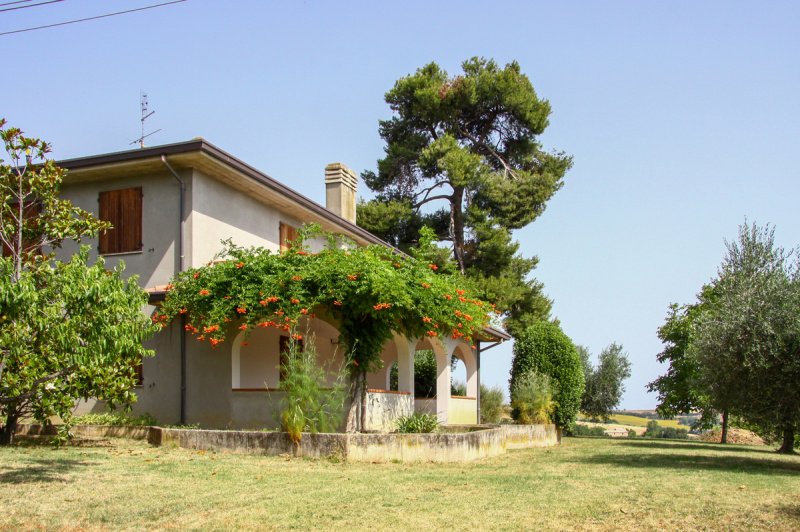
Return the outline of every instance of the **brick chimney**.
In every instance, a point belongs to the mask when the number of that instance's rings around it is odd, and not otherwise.
[[[357,179],[355,172],[345,165],[341,163],[330,163],[325,168],[326,200],[326,208],[335,214],[353,223],[356,223],[356,201]]]

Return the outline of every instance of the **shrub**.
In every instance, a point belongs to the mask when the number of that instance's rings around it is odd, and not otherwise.
[[[551,378],[554,390],[553,399],[555,406],[552,415],[553,422],[560,428],[568,427],[577,417],[584,388],[584,375],[583,366],[577,350],[570,339],[562,332],[558,325],[542,321],[531,326],[515,339],[510,385],[513,400],[516,381],[530,370],[534,370]]]
[[[118,426],[152,426],[157,425],[157,421],[153,416],[148,413],[143,414],[139,416],[132,416],[119,412],[107,412],[103,413],[90,413],[74,417],[72,420],[74,425],[95,425]]]
[[[682,439],[688,439],[688,430],[671,427],[662,427],[654,420],[650,420],[647,425],[647,429],[643,436],[643,437],[648,438]]]
[[[285,392],[280,411],[281,428],[286,432],[295,444],[299,444],[303,432],[331,432],[336,430],[342,422],[345,395],[344,384],[344,374],[340,369],[336,374],[336,380],[332,387],[326,383],[326,370],[317,364],[317,356],[314,346],[313,336],[305,344],[305,348],[300,348],[297,342],[291,341],[289,354],[281,367],[284,377],[280,382],[279,389]]]
[[[421,397],[428,398],[436,396],[436,388],[437,368],[435,355],[432,350],[421,350],[416,352],[414,360],[414,389],[416,397]]]
[[[574,423],[566,430],[567,435],[577,437],[605,437],[605,431],[602,427],[596,426],[590,426]]]
[[[451,384],[451,395],[456,396],[467,396],[467,391],[466,384],[462,382],[458,381],[453,381]]]
[[[550,377],[542,373],[530,370],[517,380],[512,391],[512,417],[520,424],[543,424],[551,422],[551,415],[554,409],[553,398],[553,388]]]
[[[397,431],[401,433],[429,433],[433,432],[440,426],[436,416],[432,414],[424,414],[416,413],[409,416],[403,416],[397,420]]]
[[[480,388],[480,423],[500,423],[503,411],[503,402],[504,398],[502,389],[497,385],[491,388],[481,385]]]

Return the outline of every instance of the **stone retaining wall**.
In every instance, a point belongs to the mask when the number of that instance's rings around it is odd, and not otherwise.
[[[334,457],[353,462],[463,462],[500,455],[511,449],[552,446],[560,443],[560,437],[554,425],[500,425],[476,427],[467,432],[444,432],[428,434],[392,434],[304,433],[299,446],[295,445],[284,432],[180,429],[155,427],[93,426],[73,426],[72,431],[75,436],[86,438],[121,437],[133,439],[147,439],[150,444],[157,446],[175,446],[188,449],[222,451],[267,455],[289,455],[301,457],[322,458]],[[57,433],[57,426],[20,425],[16,434],[24,436],[51,436]]]
[[[117,437],[141,440],[148,439],[149,434],[151,427],[145,426],[114,426],[92,425],[76,425],[71,428],[72,434],[78,437],[87,438]],[[58,427],[54,425],[43,425],[21,424],[17,427],[16,435],[21,436],[53,436],[57,434]]]
[[[317,458],[334,457],[353,462],[387,462],[392,461],[415,462],[462,462],[499,455],[510,449],[550,446],[558,444],[560,440],[554,425],[532,425],[528,426],[502,425],[492,428],[460,433],[412,434],[347,434],[343,433],[321,434],[304,433],[299,446],[295,446],[286,433],[270,432],[235,431],[151,428],[148,440],[152,445],[173,445],[184,448],[202,450],[224,450],[256,454],[277,455],[287,454],[297,456]]]

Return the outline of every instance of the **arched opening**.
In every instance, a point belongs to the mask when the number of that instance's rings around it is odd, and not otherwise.
[[[452,356],[451,371],[451,395],[456,396],[467,396],[467,390],[466,386],[467,382],[467,372],[465,362],[458,357],[457,352]]]

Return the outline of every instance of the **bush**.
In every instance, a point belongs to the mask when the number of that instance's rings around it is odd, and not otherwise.
[[[480,388],[480,423],[491,423],[493,424],[500,423],[503,411],[503,402],[504,398],[502,389],[497,385],[491,388],[481,385]]]
[[[671,427],[662,427],[654,420],[648,422],[646,431],[642,437],[649,438],[682,439],[688,439],[688,430]]]
[[[574,423],[566,430],[567,435],[578,437],[606,437],[605,432],[603,428],[598,426],[590,426]]]
[[[435,353],[431,350],[421,350],[416,352],[414,360],[414,389],[416,397],[430,398],[436,396],[437,367]]]
[[[344,374],[340,369],[336,374],[336,380],[332,387],[326,383],[326,370],[317,364],[317,356],[314,347],[314,339],[312,336],[301,349],[293,340],[290,345],[290,351],[281,369],[285,377],[280,381],[279,389],[285,392],[280,411],[281,428],[286,432],[295,444],[299,444],[303,432],[332,432],[337,430],[342,421],[345,394],[344,385]]]
[[[550,377],[542,373],[531,370],[517,379],[512,392],[512,417],[520,424],[545,424],[551,422],[551,415],[554,409],[553,396],[553,389]]]
[[[422,414],[416,413],[409,416],[403,416],[397,420],[397,431],[401,433],[429,433],[433,432],[440,426],[436,416],[432,414]]]
[[[458,381],[453,381],[451,384],[451,395],[456,396],[467,396],[467,391],[466,384],[462,382]]]
[[[74,425],[94,425],[117,426],[152,426],[157,425],[157,421],[153,416],[148,413],[143,414],[139,416],[130,416],[126,414],[118,412],[107,412],[105,413],[90,413],[74,417],[72,421]]]
[[[542,321],[532,325],[515,339],[510,385],[513,400],[516,381],[530,370],[534,370],[551,378],[554,390],[553,399],[555,406],[552,415],[553,422],[560,428],[567,427],[576,420],[584,388],[584,374],[583,367],[579,354],[572,342],[556,324]]]

